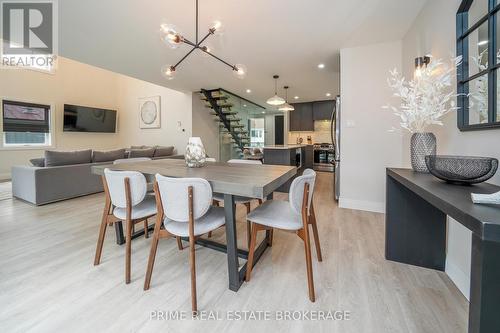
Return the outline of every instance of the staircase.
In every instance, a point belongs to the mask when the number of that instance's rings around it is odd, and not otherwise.
[[[210,109],[215,121],[219,123],[220,132],[223,136],[231,141],[233,151],[241,158],[243,155],[244,146],[248,145],[250,141],[247,125],[242,114],[236,110],[235,105],[231,101],[231,97],[226,93],[220,89],[206,90],[201,88],[201,99],[206,102],[205,106]]]

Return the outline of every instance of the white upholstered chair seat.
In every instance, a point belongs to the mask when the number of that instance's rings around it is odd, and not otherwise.
[[[136,205],[132,207],[131,214],[131,219],[135,220],[147,217],[156,214],[156,204],[154,196],[146,196],[143,201]],[[115,207],[113,211],[113,215],[117,218],[121,220],[126,220],[126,208]]]
[[[299,230],[304,226],[300,215],[296,214],[290,207],[290,203],[288,201],[268,200],[256,208],[247,215],[247,220],[262,225],[274,228],[289,230]]]
[[[250,197],[238,196],[234,196],[234,199],[235,203],[240,204],[242,204],[250,202],[255,199]],[[224,194],[218,193],[213,193],[213,199],[217,201],[224,202]]]
[[[209,211],[205,215],[198,219],[194,221],[194,236],[205,234],[218,228],[225,224],[225,217],[224,208],[220,207],[211,207]],[[176,236],[187,237],[189,236],[189,223],[185,222],[179,222],[175,221],[165,218],[163,223],[166,230],[170,233]]]

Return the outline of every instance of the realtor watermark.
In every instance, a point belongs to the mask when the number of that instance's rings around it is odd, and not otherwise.
[[[10,1],[5,0],[0,2],[0,15],[2,22],[0,26],[2,40],[0,52],[0,68],[26,68],[53,71],[55,68],[57,57],[57,34],[58,30],[57,23],[57,0]]]
[[[172,311],[154,310],[150,312],[150,320],[165,321],[183,321],[188,320],[211,321],[273,321],[271,320],[280,321],[346,321],[351,320],[351,312],[344,310],[303,310],[299,311],[285,310],[270,311],[264,310],[246,310],[224,311],[199,311],[195,313],[188,311]]]

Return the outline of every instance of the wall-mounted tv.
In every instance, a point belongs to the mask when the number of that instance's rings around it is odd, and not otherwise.
[[[81,106],[65,104],[64,107],[64,120],[63,131],[68,132],[91,132],[112,133],[116,133],[116,110],[109,110],[105,109]]]

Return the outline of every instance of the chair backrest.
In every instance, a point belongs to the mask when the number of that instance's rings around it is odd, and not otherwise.
[[[130,158],[118,159],[113,162],[113,164],[130,163],[139,162],[150,161],[151,159],[152,158],[144,157],[137,157],[135,158]]]
[[[189,206],[188,189],[191,185],[193,189],[193,216],[195,220],[205,215],[210,208],[212,203],[212,188],[207,180],[200,178],[172,178],[156,174],[156,179],[165,216],[170,219],[179,222],[189,222]]]
[[[125,180],[127,178],[129,179],[130,189],[131,206],[135,206],[144,200],[147,190],[147,184],[145,176],[141,173],[134,171],[115,171],[105,168],[104,173],[112,204],[116,207],[123,208],[127,207]]]
[[[302,211],[303,198],[304,194],[304,187],[306,183],[309,184],[309,195],[307,203],[308,215],[309,213],[309,209],[313,195],[315,183],[316,176],[316,172],[311,169],[306,169],[301,176],[295,178],[292,183],[290,187],[289,194],[289,201],[292,208],[296,213],[300,215]]]
[[[260,165],[263,163],[259,160],[255,160],[241,159],[230,159],[232,160],[228,160],[227,163],[231,163],[248,164]]]

